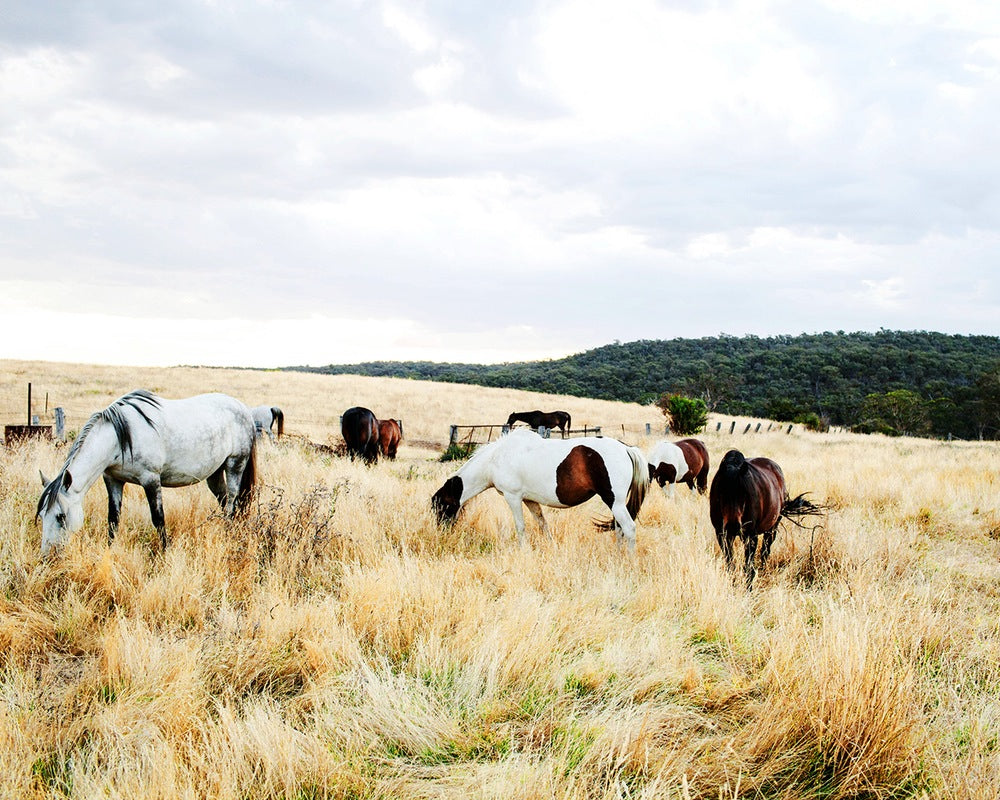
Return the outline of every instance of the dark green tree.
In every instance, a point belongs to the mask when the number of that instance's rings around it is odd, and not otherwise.
[[[674,434],[687,436],[696,434],[704,430],[707,423],[708,411],[705,402],[699,398],[692,398],[677,394],[664,393],[657,400],[655,404],[666,416],[670,429]]]

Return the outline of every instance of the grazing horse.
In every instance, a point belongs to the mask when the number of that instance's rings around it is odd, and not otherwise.
[[[360,457],[365,463],[371,465],[378,460],[380,442],[378,421],[372,411],[363,407],[352,407],[343,413],[341,423],[342,434],[351,460]]]
[[[532,428],[537,430],[541,425],[550,430],[557,427],[561,430],[564,439],[571,425],[571,417],[569,413],[564,411],[556,411],[548,413],[535,410],[536,411],[510,413],[506,425],[511,428],[516,422],[521,421],[526,423]]]
[[[730,450],[724,457],[712,482],[710,492],[710,518],[728,567],[733,565],[733,541],[738,537],[743,540],[746,583],[749,590],[756,572],[753,564],[759,534],[763,537],[760,556],[761,568],[766,564],[779,522],[784,518],[822,513],[823,508],[808,501],[801,494],[790,501],[781,467],[771,459],[763,457],[747,459],[738,450]]]
[[[686,474],[678,476],[677,483],[685,482],[692,491],[696,489],[701,494],[705,493],[708,485],[709,459],[707,448],[702,441],[694,438],[681,439],[676,444],[683,453],[688,469]]]
[[[282,411],[279,407],[273,406],[262,405],[253,408],[251,411],[254,422],[260,432],[266,432],[270,439],[274,442],[275,437],[273,430],[274,423],[277,423],[277,437],[283,436],[284,422],[284,415]]]
[[[391,460],[395,460],[399,443],[403,437],[402,420],[388,419],[378,421],[379,431],[379,448],[382,455]]]
[[[681,448],[672,442],[664,440],[657,443],[648,457],[650,481],[658,483],[661,488],[669,484],[669,495],[673,495],[674,485],[680,477],[688,474],[688,466]]]
[[[512,431],[482,448],[433,495],[432,507],[442,523],[454,520],[462,506],[472,498],[490,487],[496,488],[510,505],[520,544],[526,544],[522,503],[526,505],[546,535],[551,535],[542,513],[541,505],[559,508],[576,506],[596,495],[611,509],[613,520],[600,525],[605,530],[617,529],[620,542],[624,537],[630,554],[634,554],[636,530],[635,518],[644,499],[648,483],[648,465],[641,451],[610,438],[590,437],[564,441],[543,439],[529,430]]]
[[[654,448],[649,457],[650,479],[657,482],[662,487],[669,483],[672,496],[674,483],[686,483],[693,492],[696,488],[701,493],[706,492],[709,467],[708,451],[703,442],[696,439],[685,439],[677,442],[661,441]]]
[[[65,541],[67,535],[84,525],[82,498],[99,477],[103,477],[108,494],[108,536],[112,540],[118,525],[124,485],[129,482],[144,487],[152,519],[164,549],[168,541],[160,488],[186,486],[205,480],[228,517],[247,509],[252,498],[255,479],[255,426],[249,409],[241,402],[224,394],[207,394],[179,400],[163,399],[141,389],[123,396],[89,418],[77,436],[58,475],[50,482],[42,475],[43,490],[35,514],[42,519],[42,556]]]

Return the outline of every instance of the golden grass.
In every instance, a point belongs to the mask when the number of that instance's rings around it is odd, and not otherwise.
[[[731,445],[781,462],[793,492],[807,491],[835,506],[819,530],[784,529],[751,595],[721,565],[703,496],[652,491],[639,517],[638,555],[633,563],[590,522],[604,510],[594,500],[579,509],[548,510],[551,542],[529,524],[530,549],[518,548],[507,505],[493,492],[472,501],[450,530],[435,525],[428,498],[456,466],[436,462],[452,423],[502,422],[514,408],[556,407],[648,448],[644,424],[663,425],[659,412],[641,406],[408,381],[209,369],[124,369],[0,361],[8,378],[0,402],[8,422],[22,422],[24,382],[66,409],[71,431],[117,395],[141,385],[175,397],[213,389],[284,408],[292,438],[260,449],[262,482],[256,510],[244,524],[222,520],[206,487],[166,491],[163,497],[173,544],[160,555],[141,491],[128,486],[119,537],[108,547],[103,489],[87,495],[87,523],[58,559],[42,562],[33,514],[40,488],[37,471],[57,471],[66,450],[38,441],[0,452],[0,797],[378,798],[992,798],[1000,795],[1000,511],[997,504],[1000,452],[994,443],[950,443],[794,432],[728,435],[729,417],[704,435],[714,465]],[[398,461],[365,468],[307,445],[336,442],[338,414],[355,403],[403,420],[407,436]]]

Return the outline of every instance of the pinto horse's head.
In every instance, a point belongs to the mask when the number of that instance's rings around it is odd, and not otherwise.
[[[444,484],[432,497],[431,504],[439,523],[450,523],[455,519],[461,507],[461,499],[463,491],[463,480],[456,475],[447,480]]]

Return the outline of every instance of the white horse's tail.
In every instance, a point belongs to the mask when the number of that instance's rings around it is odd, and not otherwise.
[[[633,474],[626,501],[627,510],[634,521],[644,501],[649,483],[649,465],[645,456],[637,447],[627,447],[627,452],[632,462],[633,468]]]

